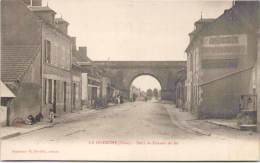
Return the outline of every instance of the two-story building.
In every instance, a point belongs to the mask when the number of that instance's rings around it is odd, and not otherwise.
[[[55,11],[47,6],[42,6],[41,0],[3,0],[1,3],[1,73],[1,79],[11,90],[14,93],[15,97],[10,104],[8,114],[8,123],[11,124],[17,120],[24,119],[29,115],[35,116],[41,112],[44,117],[48,117],[49,109],[53,108],[57,116],[67,112],[71,112],[77,108],[81,108],[81,81],[80,74],[72,71],[78,68],[73,69],[72,54],[74,39],[68,35],[68,22],[61,18],[55,18]]]
[[[72,111],[71,94],[73,86],[71,80],[72,58],[72,40],[68,33],[67,29],[69,24],[64,20],[60,18],[55,18],[55,11],[47,6],[33,6],[29,5],[28,8],[40,19],[41,23],[41,59],[42,91],[42,111],[43,115],[47,115],[51,107],[58,116],[64,113]]]
[[[256,94],[256,79],[255,72],[256,55],[257,51],[256,47],[257,43],[256,31],[257,27],[258,7],[258,2],[254,1],[236,1],[232,8],[226,10],[222,15],[215,19],[201,19],[195,23],[195,29],[190,35],[190,43],[186,50],[187,56],[187,99],[188,109],[199,117],[202,118],[208,118],[212,117],[217,118],[222,118],[235,117],[239,111],[240,95],[252,94]]]

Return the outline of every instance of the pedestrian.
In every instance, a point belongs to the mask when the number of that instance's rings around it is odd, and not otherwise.
[[[36,115],[35,120],[36,122],[40,122],[41,120],[42,118],[43,120],[43,116],[41,112],[40,113]]]
[[[32,120],[31,115],[29,115],[25,120],[25,124],[30,125],[34,124],[32,122]]]
[[[51,107],[49,114],[50,123],[53,123],[55,116],[54,111]]]
[[[119,97],[120,101],[120,104],[123,104],[124,100],[123,102],[123,96],[121,96]]]
[[[120,95],[118,95],[117,98],[117,104],[120,104]]]

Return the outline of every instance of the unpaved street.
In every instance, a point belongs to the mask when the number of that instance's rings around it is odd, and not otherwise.
[[[2,156],[7,157],[1,159],[54,159],[61,160],[65,159],[76,160],[80,159],[87,160],[147,160],[192,160],[190,159],[205,160],[213,159],[218,160],[233,160],[240,159],[244,160],[248,159],[253,160],[259,159],[259,138],[257,133],[234,130],[214,125],[198,120],[189,120],[185,124],[180,120],[184,118],[184,113],[180,112],[173,105],[156,102],[136,102],[134,103],[128,103],[99,110],[93,110],[81,113],[81,115],[71,119],[65,123],[58,124],[51,128],[47,128],[6,140],[2,141]],[[202,131],[202,134],[194,132],[193,127]],[[173,115],[170,116],[168,109],[173,109]],[[210,135],[203,134],[204,133],[210,133]],[[10,153],[13,157],[9,158]]]

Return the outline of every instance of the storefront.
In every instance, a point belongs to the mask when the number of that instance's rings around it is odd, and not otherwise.
[[[88,79],[88,102],[89,106],[93,106],[95,102],[95,100],[98,100],[96,99],[101,97],[101,81],[99,79],[89,76]]]

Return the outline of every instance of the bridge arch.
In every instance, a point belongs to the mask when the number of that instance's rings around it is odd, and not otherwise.
[[[95,65],[99,66],[99,67],[103,68],[113,76],[112,78],[113,82],[116,86],[123,94],[125,97],[129,96],[130,87],[133,80],[142,75],[148,75],[152,76],[157,79],[161,86],[161,98],[165,100],[174,100],[174,97],[175,83],[178,77],[178,72],[186,68],[186,62],[184,61],[95,61]]]
[[[139,78],[137,77],[146,76],[150,76],[157,80],[160,85],[161,89],[164,87],[162,87],[162,83],[163,83],[161,78],[158,76],[154,74],[150,73],[139,73],[135,75],[135,77],[134,75],[130,81],[129,80],[128,87],[126,87],[130,89],[131,86],[135,79]]]

